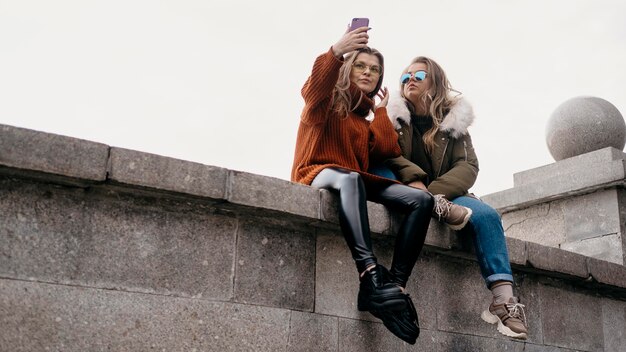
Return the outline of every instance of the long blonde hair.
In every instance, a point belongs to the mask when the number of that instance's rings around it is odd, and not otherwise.
[[[432,151],[435,145],[435,136],[439,129],[440,125],[447,114],[455,103],[455,97],[461,94],[458,90],[453,89],[444,71],[440,65],[430,58],[422,56],[418,56],[412,60],[410,64],[404,69],[403,74],[408,72],[409,67],[416,63],[422,63],[426,65],[427,69],[427,76],[430,80],[431,84],[429,90],[425,92],[419,97],[424,105],[429,107],[429,114],[432,118],[433,123],[431,128],[423,135],[424,144],[428,152]],[[415,114],[415,108],[411,102],[404,96],[404,84],[401,83],[400,91],[401,95],[408,104],[407,105],[411,112]],[[453,96],[451,92],[459,93]]]
[[[348,54],[339,72],[339,77],[333,91],[332,99],[332,110],[336,112],[341,117],[347,117],[349,113],[359,106],[362,99],[363,93],[361,92],[357,103],[352,106],[351,107],[353,98],[350,93],[350,76],[353,64],[359,54],[364,53],[374,55],[378,58],[380,66],[382,70],[375,88],[372,92],[365,94],[367,97],[371,98],[375,97],[381,86],[383,81],[384,69],[384,57],[378,50],[368,47],[364,47]]]

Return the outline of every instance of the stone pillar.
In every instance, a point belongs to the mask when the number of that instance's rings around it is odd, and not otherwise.
[[[553,112],[546,129],[547,147],[557,162],[515,174],[513,188],[481,197],[501,213],[506,236],[551,246],[623,265],[626,261],[626,171],[625,166],[626,154],[622,152],[626,141],[626,125],[620,112],[608,101],[593,97],[577,97],[564,102]]]

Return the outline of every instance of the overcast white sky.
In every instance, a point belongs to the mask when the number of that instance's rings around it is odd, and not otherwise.
[[[400,72],[414,56],[426,55],[442,64],[454,86],[473,103],[477,118],[471,132],[482,169],[473,190],[479,196],[513,187],[513,173],[554,162],[545,144],[545,125],[556,107],[571,97],[590,95],[606,99],[626,116],[626,2],[621,0],[437,1],[320,1],[106,0],[0,0],[0,124],[19,126],[192,161],[281,178],[289,180],[297,127],[303,103],[299,90],[309,74],[315,57],[337,42],[352,17],[370,17],[370,44],[386,56],[385,85],[395,90]]]

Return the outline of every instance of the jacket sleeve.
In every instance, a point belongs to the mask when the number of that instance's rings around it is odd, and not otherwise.
[[[343,63],[343,59],[336,58],[332,52],[332,46],[327,52],[317,57],[314,63],[311,74],[308,78],[301,90],[302,97],[304,98],[305,106],[301,118],[304,123],[315,124],[324,122],[328,116],[326,110],[330,108],[330,104],[332,93],[339,76],[339,70]]]
[[[448,200],[452,200],[458,197],[466,194],[476,181],[479,169],[478,161],[472,143],[470,135],[466,134],[456,140],[452,154],[451,167],[445,174],[441,175],[428,185],[428,190],[433,194],[443,194]]]
[[[382,162],[387,159],[400,156],[401,152],[398,142],[398,137],[388,117],[386,108],[380,107],[375,110],[375,116],[369,127],[369,150],[370,158],[375,162]]]
[[[405,184],[415,181],[421,181],[427,183],[428,174],[418,166],[404,157],[403,155],[398,157],[385,160],[385,165],[390,168],[399,180],[401,182]]]

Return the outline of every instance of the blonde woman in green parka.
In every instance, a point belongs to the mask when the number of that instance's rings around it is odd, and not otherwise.
[[[479,170],[477,158],[468,129],[474,119],[472,107],[457,91],[453,90],[442,68],[432,59],[425,57],[416,57],[401,75],[401,87],[399,96],[392,96],[388,106],[388,114],[398,133],[402,156],[389,160],[385,164],[399,181],[411,186],[425,190],[435,195],[439,218],[455,229],[460,229],[473,239],[481,272],[487,286],[493,292],[493,300],[481,316],[487,322],[495,324],[502,334],[518,339],[526,339],[528,333],[522,304],[513,294],[513,280],[504,233],[500,217],[496,210],[469,193],[470,187],[475,183]]]

